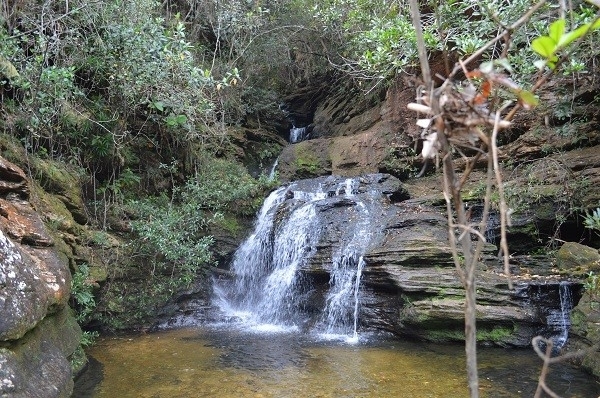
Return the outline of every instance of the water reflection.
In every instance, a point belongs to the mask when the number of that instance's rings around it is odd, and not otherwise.
[[[103,339],[88,352],[104,367],[95,370],[102,373],[102,380],[93,388],[81,389],[80,382],[73,397],[162,397],[281,397],[460,397],[467,396],[464,366],[464,349],[459,346],[448,346],[411,344],[396,340],[375,339],[355,345],[332,342],[316,341],[309,336],[296,334],[249,334],[233,330],[199,329],[183,329],[129,338]],[[486,397],[514,397],[533,396],[541,363],[531,350],[480,349],[481,396]],[[589,377],[575,369],[563,365],[553,367],[550,384],[560,396],[577,397],[597,397],[600,393],[600,386]]]

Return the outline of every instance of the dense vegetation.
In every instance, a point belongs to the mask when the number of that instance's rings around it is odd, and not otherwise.
[[[390,83],[403,73],[414,74],[418,64],[414,31],[406,1],[328,0],[213,1],[187,0],[159,2],[153,0],[41,1],[19,0],[5,3],[0,11],[0,105],[2,134],[24,145],[28,159],[10,159],[35,172],[35,159],[66,165],[79,177],[94,232],[89,243],[112,260],[111,281],[106,287],[99,314],[90,310],[95,304],[86,285],[87,266],[79,264],[74,298],[85,323],[92,317],[115,329],[139,324],[174,292],[188,286],[216,261],[212,235],[216,229],[236,230],[236,218],[251,215],[273,182],[264,177],[254,179],[242,165],[249,159],[237,137],[238,126],[262,126],[275,133],[274,125],[285,118],[279,106],[285,95],[317,78],[338,76],[367,91],[377,85]],[[528,10],[532,3],[526,0],[467,2],[450,0],[444,2],[422,1],[425,42],[433,58],[447,61],[437,72],[446,74],[457,58],[469,55]],[[564,16],[568,31],[594,21],[596,9],[584,1],[574,1],[568,10],[550,2],[542,6],[527,25],[505,40],[514,50],[506,54],[501,41],[484,52],[480,60],[504,59],[499,65],[526,89],[532,83],[540,65],[534,61],[552,57],[528,50],[533,39],[547,34],[549,22]],[[596,72],[597,34],[584,36],[558,73],[572,78]],[[116,231],[127,233],[129,243],[115,247],[107,233]],[[567,100],[554,116],[570,122],[572,104]],[[260,161],[274,160],[278,146],[263,148]],[[131,280],[141,294],[131,295]],[[125,220],[132,230],[117,227]]]

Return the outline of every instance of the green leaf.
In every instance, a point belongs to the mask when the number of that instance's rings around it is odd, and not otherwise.
[[[539,100],[532,92],[525,90],[521,90],[518,95],[519,98],[522,103],[531,107],[538,105],[539,101]]]
[[[161,112],[165,111],[164,110],[164,105],[162,101],[157,101],[153,103],[154,107]]]
[[[531,46],[533,50],[543,57],[548,59],[553,55],[556,49],[556,42],[548,36],[542,36],[533,40]]]
[[[565,20],[563,19],[558,19],[549,26],[549,37],[556,43],[558,43],[565,31]]]
[[[590,24],[585,24],[574,30],[563,35],[558,42],[557,47],[561,48],[565,47],[574,41],[586,34],[590,27]]]

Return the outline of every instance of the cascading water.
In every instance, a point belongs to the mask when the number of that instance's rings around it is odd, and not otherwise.
[[[327,338],[339,338],[351,342],[358,341],[359,294],[360,278],[365,263],[363,257],[373,233],[369,221],[369,208],[377,205],[369,194],[355,195],[360,184],[356,179],[336,180],[334,185],[330,180],[325,190],[322,183],[315,184],[312,190],[300,186],[296,183],[273,192],[266,200],[257,218],[254,231],[237,250],[231,268],[235,277],[230,282],[214,281],[218,307],[228,316],[255,330],[265,331],[308,329]],[[319,253],[321,264],[329,273],[328,289],[317,320],[306,308],[315,305],[310,297],[316,290],[303,276],[303,271],[312,266],[309,262],[318,250],[327,225],[322,218],[325,211],[333,208],[343,212],[351,220],[340,234],[337,248],[328,256]]]
[[[570,314],[573,308],[573,301],[570,282],[562,281],[559,285],[559,290],[558,290],[560,302],[560,308],[550,313],[547,318],[547,324],[560,332],[558,335],[553,336],[552,340],[555,348],[558,349],[564,346],[568,338],[569,330],[571,325]]]
[[[296,143],[302,141],[306,138],[306,128],[304,127],[295,127],[295,126],[290,129],[290,140],[289,138],[290,143]]]
[[[566,282],[562,281],[559,286],[559,293],[561,308],[561,318],[562,332],[557,342],[558,347],[562,347],[566,342],[568,338],[568,335],[571,324],[570,318],[570,314],[573,308],[573,300],[570,285]]]
[[[274,180],[276,176],[276,173],[279,160],[279,157],[277,157],[271,168],[269,173],[269,177],[268,177],[270,181]]]

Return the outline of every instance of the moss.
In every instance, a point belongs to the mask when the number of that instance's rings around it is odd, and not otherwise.
[[[80,344],[73,353],[69,359],[70,359],[72,373],[75,377],[84,370],[87,363],[88,359],[82,346]]]
[[[0,134],[0,151],[3,157],[21,168],[27,171],[27,158],[25,150],[22,145],[20,141],[15,137],[11,135],[5,134]]]
[[[491,328],[485,327],[479,327],[476,333],[477,342],[490,342],[495,344],[502,345],[510,341],[515,331],[514,326],[492,326]],[[445,329],[438,329],[425,331],[426,340],[439,343],[455,341],[463,342],[465,338],[464,329],[449,328]]]
[[[464,341],[465,336],[464,334],[464,330],[460,329],[461,330],[445,329],[439,330],[429,330],[425,332],[426,340],[438,343],[441,343],[453,341]]]
[[[234,236],[238,236],[243,228],[236,217],[232,215],[226,214],[218,223],[220,227],[230,234]]]
[[[319,162],[317,158],[309,154],[303,153],[301,157],[297,157],[295,166],[298,172],[303,174],[307,173],[313,175],[317,174],[317,173],[320,168]]]
[[[477,330],[476,334],[478,342],[484,342],[482,341],[497,343],[502,343],[506,342],[511,339],[515,331],[514,326],[494,326],[490,329],[485,327],[481,327]]]

